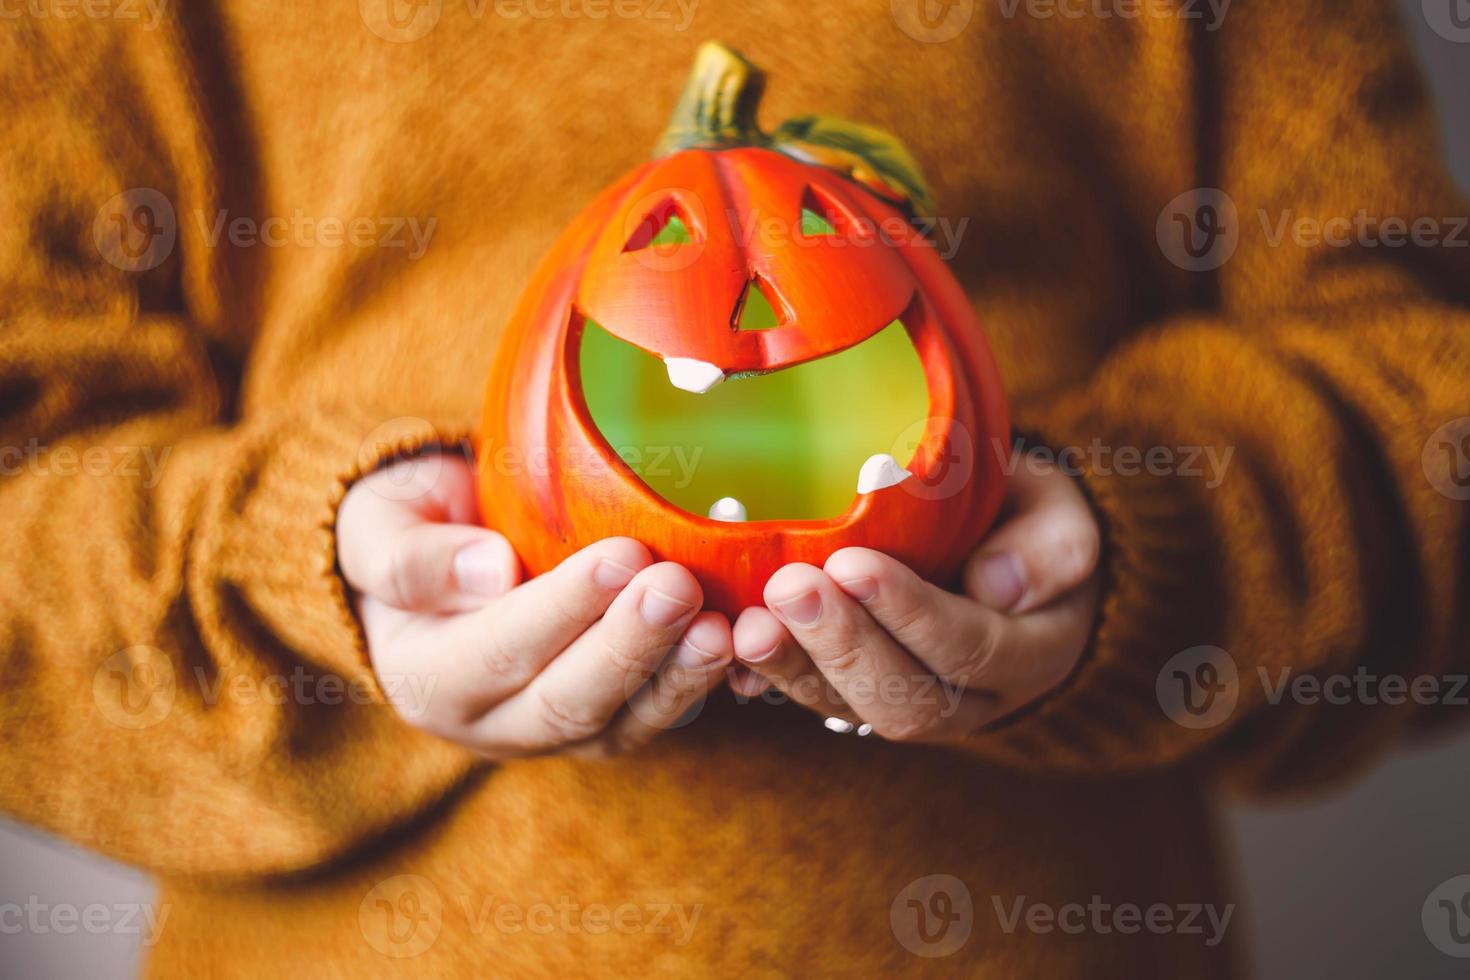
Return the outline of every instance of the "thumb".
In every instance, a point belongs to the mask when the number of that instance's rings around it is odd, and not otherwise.
[[[376,542],[359,581],[348,580],[357,590],[395,608],[408,611],[448,613],[474,611],[515,586],[519,579],[519,563],[508,541],[497,532],[468,525],[420,523],[389,532]]]
[[[443,517],[463,510],[451,498],[474,492],[467,464],[458,460],[448,464],[425,497],[403,501],[376,491],[371,476],[352,486],[339,509],[337,523],[337,557],[344,579],[356,591],[397,609],[418,612],[460,612],[476,610],[519,583],[519,563],[509,542],[499,533],[471,524],[442,523]],[[434,500],[437,506],[425,506],[425,500]]]
[[[1008,517],[991,533],[967,563],[964,573],[965,592],[990,608],[1017,613],[1039,608],[1086,582],[1097,568],[1101,544],[1099,526],[1083,493],[1070,476],[1056,469],[1039,470],[1022,464],[1012,479],[1008,492]]]

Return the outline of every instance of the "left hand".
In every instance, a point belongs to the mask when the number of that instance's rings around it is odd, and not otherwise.
[[[733,627],[736,658],[758,679],[733,685],[738,693],[755,694],[768,683],[819,714],[872,725],[874,733],[895,741],[940,742],[961,739],[1042,696],[1069,676],[1088,641],[1096,613],[1100,532],[1087,502],[1071,478],[1055,469],[1041,471],[1035,459],[1022,462],[1011,480],[1001,522],[965,564],[962,595],[929,584],[896,559],[866,548],[847,548],[834,553],[821,569],[805,564],[788,564],[771,577],[764,590],[765,607],[746,608]]]

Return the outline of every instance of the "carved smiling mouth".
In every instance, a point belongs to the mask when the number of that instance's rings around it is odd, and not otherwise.
[[[725,375],[718,366],[691,359],[659,359],[586,320],[583,325],[579,354],[582,394],[589,417],[608,444],[649,488],[668,502],[693,515],[729,521],[820,521],[842,517],[860,496],[895,485],[912,475],[893,454],[902,433],[930,414],[925,371],[907,329],[897,319],[861,343],[826,356],[770,372]]]

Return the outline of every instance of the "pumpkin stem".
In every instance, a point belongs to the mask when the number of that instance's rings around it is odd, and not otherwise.
[[[661,157],[688,148],[736,145],[763,145],[767,140],[757,125],[756,114],[766,77],[759,69],[735,51],[717,42],[710,41],[699,46],[692,70],[654,155]]]

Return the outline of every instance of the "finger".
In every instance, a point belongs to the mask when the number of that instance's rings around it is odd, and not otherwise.
[[[539,751],[591,738],[601,732],[613,716],[636,694],[679,641],[702,603],[702,591],[691,573],[674,563],[659,563],[642,570],[617,597],[599,622],[588,628],[526,686],[473,725],[475,739],[502,754],[507,751]]]
[[[869,549],[849,548],[833,554],[824,569],[848,595],[860,601],[868,613],[917,659],[945,680],[938,695],[949,702],[962,690],[980,694],[981,711],[970,720],[981,726],[1037,697],[1064,680],[1075,665],[1091,631],[1095,579],[1045,608],[1022,615],[1000,614],[973,601],[937,588],[891,557]]]
[[[1020,616],[1001,616],[995,643],[995,653],[984,672],[982,711],[971,731],[989,724],[1034,701],[1064,682],[1076,667],[1091,635],[1098,584],[1094,577],[1063,597],[1042,608]]]
[[[993,656],[1005,635],[1006,617],[974,601],[931,585],[898,560],[873,549],[850,547],[831,554],[823,569],[842,591],[863,606],[871,617],[901,646],[926,667],[950,683],[962,687],[978,687],[1000,682],[994,674]]]
[[[552,660],[601,618],[616,597],[653,558],[644,546],[629,538],[608,538],[590,545],[479,611],[449,617],[411,616],[384,622],[385,634],[374,635],[374,622],[364,621],[375,662],[399,672],[415,671],[435,676],[438,692],[461,722],[468,723],[523,688]]]
[[[710,690],[719,684],[733,656],[730,624],[720,613],[708,611],[697,615],[673,652],[658,669],[651,680],[638,691],[598,741],[610,752],[622,752],[646,743],[660,732],[690,724],[698,714]]]
[[[936,676],[906,652],[856,601],[848,596],[821,570],[806,564],[792,564],[780,569],[765,586],[765,601],[848,705],[882,737],[898,741],[925,741],[951,738],[973,728],[973,719],[980,715],[980,698],[961,696],[950,701],[940,698]]]
[[[352,487],[339,509],[336,526],[339,564],[345,580],[358,592],[400,609],[430,612],[456,612],[479,608],[519,582],[519,563],[505,538],[480,526],[472,473],[466,460],[456,456],[436,455],[392,465],[367,476]]]
[[[520,565],[512,547],[502,535],[484,528],[465,525],[418,523],[381,531],[378,547],[367,568],[347,581],[360,592],[398,609],[429,613],[468,612],[482,607],[520,583]]]
[[[771,683],[766,679],[743,664],[733,662],[727,670],[727,684],[740,703],[762,696],[771,688]]]
[[[824,716],[837,716],[856,723],[857,716],[780,621],[767,608],[751,607],[742,611],[732,629],[735,654],[743,665],[795,702]]]
[[[963,577],[966,592],[992,609],[1022,613],[1043,606],[1087,581],[1097,568],[1101,544],[1099,529],[1088,502],[1073,479],[1058,470],[1038,471],[1032,467],[1020,466],[1009,484],[1008,503],[1011,515],[984,541],[967,563]]]

